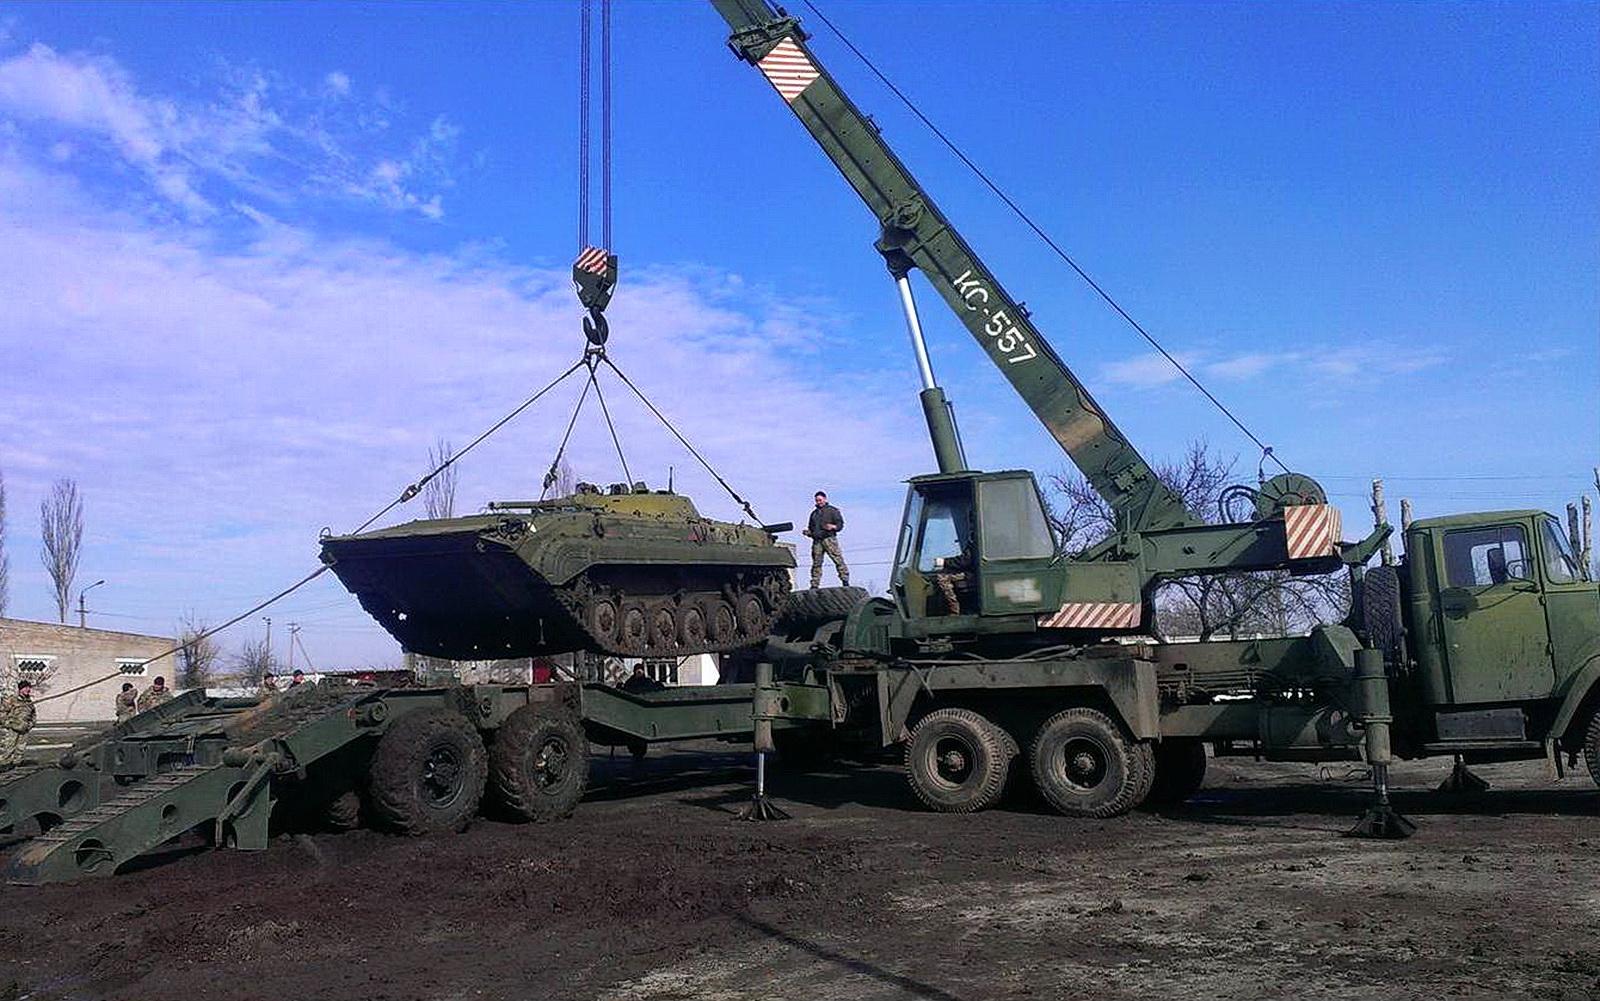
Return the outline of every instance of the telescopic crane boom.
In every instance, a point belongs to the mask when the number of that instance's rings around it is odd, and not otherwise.
[[[883,230],[876,245],[900,287],[924,385],[923,400],[942,473],[962,468],[941,394],[933,384],[906,276],[913,269],[920,269],[1097,492],[1113,507],[1124,531],[1139,532],[1196,524],[1201,522],[1160,479],[1031,322],[1027,309],[1010,296],[885,142],[873,122],[857,108],[805,47],[807,36],[795,18],[780,13],[763,0],[711,0],[731,28],[730,49],[761,70],[878,219]]]

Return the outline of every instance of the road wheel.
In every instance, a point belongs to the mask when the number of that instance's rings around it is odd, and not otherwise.
[[[732,605],[724,599],[715,599],[707,603],[707,631],[714,645],[722,646],[732,643],[737,635],[737,621]]]
[[[1181,804],[1201,788],[1207,768],[1205,747],[1201,741],[1192,739],[1170,738],[1157,743],[1154,750],[1155,782],[1146,801],[1155,807]]]
[[[676,619],[678,637],[682,646],[698,651],[706,646],[706,625],[704,615],[697,605],[686,603],[678,607]]]
[[[465,717],[447,709],[420,709],[399,717],[381,738],[372,758],[368,779],[369,801],[377,818],[401,834],[416,835],[463,829],[475,813],[482,798],[487,771],[486,753],[481,737]]]
[[[351,790],[325,803],[322,809],[322,819],[324,827],[336,831],[347,831],[356,829],[360,824],[361,799],[357,791]]]
[[[589,632],[605,647],[615,646],[621,622],[621,616],[616,602],[611,597],[596,597],[591,600],[587,610]]]
[[[513,712],[498,730],[490,756],[490,777],[498,802],[519,820],[542,822],[569,815],[585,793],[588,775],[588,740],[580,723],[570,712],[532,703]]]
[[[636,603],[623,603],[620,615],[620,645],[622,649],[635,653],[643,653],[649,633],[649,624],[644,609]]]
[[[669,653],[675,649],[678,630],[673,611],[670,605],[662,603],[652,608],[650,612],[650,621],[649,644],[652,651],[660,653]]]
[[[905,763],[911,787],[920,800],[933,810],[950,813],[969,813],[987,808],[997,801],[1004,789],[1012,755],[1008,741],[1000,730],[978,713],[966,709],[951,708],[934,711],[923,718],[913,730],[907,746]]]
[[[1111,718],[1092,708],[1073,708],[1054,715],[1041,726],[1031,748],[1030,761],[1033,778],[1042,796],[1058,811],[1069,816],[1102,818],[1120,815],[1133,808],[1145,787],[1145,776],[1139,753]]]
[[[736,606],[739,634],[747,638],[754,638],[766,635],[769,624],[769,619],[764,602],[760,596],[754,593],[747,592],[738,596]]]

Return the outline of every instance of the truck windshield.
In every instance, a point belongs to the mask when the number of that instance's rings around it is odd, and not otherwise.
[[[1580,579],[1576,560],[1571,551],[1568,537],[1563,532],[1556,519],[1547,517],[1543,520],[1545,539],[1545,564],[1547,577],[1551,583],[1566,583],[1576,581]]]
[[[978,485],[981,526],[981,553],[985,560],[1048,558],[1055,554],[1055,543],[1033,480],[1026,478],[982,481]]]

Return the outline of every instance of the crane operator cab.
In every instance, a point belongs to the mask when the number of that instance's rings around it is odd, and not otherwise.
[[[1040,584],[1057,558],[1057,545],[1032,475],[1024,471],[993,473],[963,473],[922,476],[911,480],[898,544],[892,582],[897,605],[908,619],[938,618],[945,629],[959,628],[962,620],[988,615],[1024,614],[1030,616],[1050,606]]]

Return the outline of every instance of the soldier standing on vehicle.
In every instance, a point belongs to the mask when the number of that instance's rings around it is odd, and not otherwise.
[[[819,587],[821,582],[824,554],[834,562],[841,586],[849,586],[849,569],[845,562],[837,536],[844,526],[844,519],[839,509],[830,503],[825,492],[819,490],[814,496],[815,507],[810,516],[808,527],[802,534],[812,539],[812,561],[810,586],[813,590]]]
[[[27,735],[34,725],[36,718],[36,709],[31,700],[31,683],[25,679],[18,682],[16,694],[0,698],[0,769],[10,768],[20,763]]]
[[[170,701],[173,696],[171,690],[166,687],[164,676],[156,676],[153,681],[152,686],[139,696],[136,704],[138,711],[143,712]]]
[[[115,700],[115,713],[116,721],[120,722],[137,713],[137,693],[134,685],[128,682],[124,682]]]

